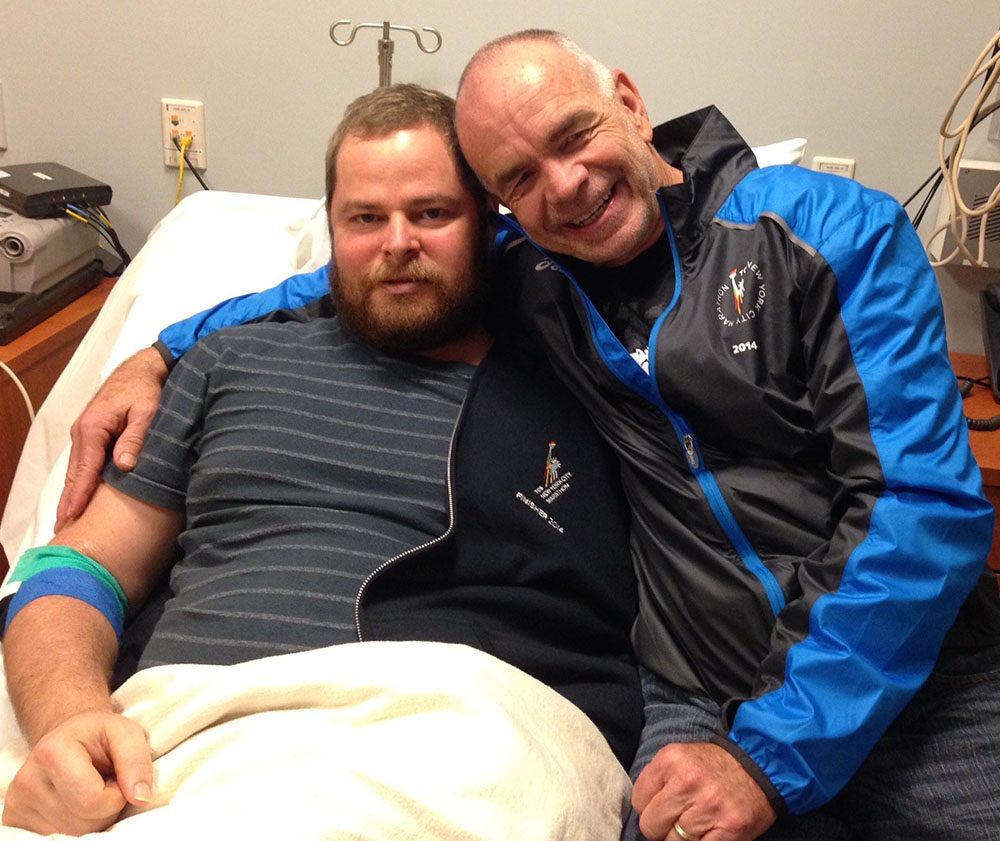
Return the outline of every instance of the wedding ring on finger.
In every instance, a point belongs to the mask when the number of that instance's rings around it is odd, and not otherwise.
[[[700,841],[700,837],[692,834],[684,830],[678,822],[675,822],[673,826],[673,830],[682,841]]]

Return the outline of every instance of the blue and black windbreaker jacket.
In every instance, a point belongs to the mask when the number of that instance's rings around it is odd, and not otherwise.
[[[675,277],[673,296],[651,331],[647,373],[626,351],[574,277],[573,262],[534,246],[513,218],[504,217],[500,246],[519,312],[620,458],[631,509],[641,608],[632,639],[642,663],[672,682],[712,696],[725,710],[718,740],[754,774],[780,811],[809,812],[836,795],[931,672],[942,646],[975,647],[1000,643],[1000,609],[995,578],[986,567],[994,516],[969,447],[960,398],[946,351],[943,315],[936,280],[912,225],[895,199],[848,179],[790,166],[757,168],[753,153],[716,108],[707,108],[657,127],[653,141],[663,158],[684,172],[684,183],[658,191]]]

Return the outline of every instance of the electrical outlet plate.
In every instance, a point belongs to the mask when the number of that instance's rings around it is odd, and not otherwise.
[[[161,124],[163,159],[167,167],[180,167],[180,154],[172,138],[177,137],[179,141],[190,131],[193,141],[186,153],[191,165],[200,170],[207,169],[206,139],[203,101],[199,101],[165,97],[161,99]]]
[[[813,158],[812,165],[813,170],[835,174],[853,179],[855,172],[855,159],[817,156]]]

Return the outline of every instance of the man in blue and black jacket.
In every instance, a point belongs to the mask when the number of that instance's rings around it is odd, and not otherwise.
[[[778,815],[808,813],[831,803],[829,812],[864,837],[913,838],[936,832],[989,834],[1000,824],[1000,800],[992,784],[971,782],[999,778],[1000,642],[996,580],[985,568],[993,520],[971,452],[946,349],[936,281],[913,229],[895,200],[845,179],[788,167],[757,169],[751,151],[719,112],[710,107],[653,129],[635,85],[622,71],[610,72],[552,33],[528,32],[489,44],[473,57],[459,89],[457,119],[462,149],[484,184],[514,212],[503,224],[504,263],[516,288],[515,305],[622,460],[640,583],[640,614],[632,639],[647,671],[647,720],[635,794],[641,829],[649,838],[752,838]]]

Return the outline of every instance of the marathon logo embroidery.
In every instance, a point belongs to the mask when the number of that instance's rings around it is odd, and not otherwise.
[[[727,327],[732,327],[752,321],[764,307],[766,299],[766,286],[763,275],[758,265],[749,259],[743,267],[732,269],[729,273],[728,282],[719,287],[716,296],[716,309],[719,320]]]
[[[742,316],[743,312],[743,306],[745,286],[745,282],[742,278],[738,279],[735,268],[730,274],[729,278],[732,285],[734,305],[735,305],[737,316]]]
[[[542,520],[546,522],[554,529],[560,533],[564,533],[563,527],[541,507],[518,490],[515,497],[524,504],[531,510],[537,514]]]
[[[555,441],[549,441],[547,458],[546,456],[544,479],[543,484],[545,488],[549,487],[558,477],[558,473],[561,463],[554,455]]]
[[[534,489],[534,494],[547,503],[552,503],[563,494],[569,490],[572,473],[568,472],[560,475],[562,464],[555,454],[556,441],[549,441],[545,463],[543,483]]]
[[[557,442],[550,439],[545,459],[542,483],[535,487],[532,492],[537,501],[527,494],[517,491],[515,498],[536,514],[551,527],[560,533],[564,533],[564,529],[556,519],[546,510],[545,506],[550,506],[564,494],[570,490],[572,475],[571,471],[562,472],[562,464],[556,453]]]

